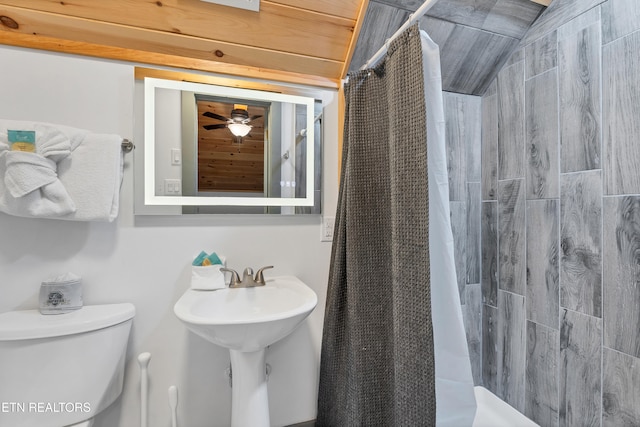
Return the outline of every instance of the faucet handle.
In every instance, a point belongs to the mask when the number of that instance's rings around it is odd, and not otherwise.
[[[273,266],[266,266],[261,268],[256,272],[254,281],[257,283],[264,285],[265,283],[265,281],[263,273],[264,270],[273,268]]]
[[[220,267],[220,271],[224,272],[228,272],[231,273],[231,278],[229,283],[229,287],[235,287],[241,282],[238,274],[235,270],[227,268],[222,267],[221,269]]]

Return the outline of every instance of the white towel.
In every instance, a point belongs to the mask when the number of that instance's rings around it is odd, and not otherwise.
[[[122,183],[124,158],[122,150],[122,137],[114,134],[101,134],[87,133],[81,144],[73,151],[71,156],[61,161],[58,165],[58,177],[67,190],[77,207],[75,212],[60,217],[60,219],[83,221],[112,221],[118,216],[120,189]]]
[[[5,168],[4,183],[8,192],[6,199],[7,212],[23,212],[29,216],[43,217],[64,215],[74,212],[76,208],[74,203],[64,186],[58,179],[57,170],[57,163],[71,155],[72,144],[71,139],[78,144],[78,135],[86,132],[75,132],[68,128],[61,129],[45,123],[2,120],[0,124],[0,154],[3,158]],[[11,143],[8,138],[8,130],[33,131],[35,135],[34,152],[11,151]]]
[[[84,221],[112,221],[117,217],[119,205],[119,190],[122,178],[123,163],[121,145],[122,138],[117,135],[94,134],[87,131],[64,126],[22,121],[0,120],[0,211],[17,216],[51,218]],[[36,132],[36,153],[11,151],[6,130],[32,130]]]
[[[190,287],[195,290],[213,290],[226,288],[225,278],[224,273],[219,269],[223,267],[222,265],[212,265],[208,266],[192,266],[192,273]]]
[[[52,160],[33,153],[17,151],[9,151],[5,153],[6,159],[6,169],[4,181],[7,188],[13,197],[21,197],[41,187],[45,187],[59,180],[57,174],[57,163]]]
[[[39,217],[58,216],[72,213],[76,211],[76,206],[64,186],[58,178],[56,162],[35,153],[13,151],[9,151],[4,154],[6,160],[5,183],[8,193],[6,198],[7,208],[15,212],[25,211],[31,216]]]
[[[190,285],[191,289],[198,290],[209,290],[222,289],[227,287],[225,280],[224,272],[220,271],[220,268],[226,266],[226,258],[220,254],[219,258],[223,264],[217,264],[206,266],[192,266],[192,273]]]

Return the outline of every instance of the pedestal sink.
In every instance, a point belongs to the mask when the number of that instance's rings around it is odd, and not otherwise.
[[[187,290],[174,306],[174,313],[192,332],[213,343],[229,349],[232,369],[232,410],[231,423],[232,427],[269,427],[268,399],[265,369],[265,348],[290,334],[311,312],[317,304],[317,297],[313,290],[295,276],[281,276],[267,279],[265,286],[246,288],[228,288],[210,291]]]

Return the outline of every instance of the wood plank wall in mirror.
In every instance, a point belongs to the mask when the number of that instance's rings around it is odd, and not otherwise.
[[[264,191],[265,124],[268,108],[257,105],[246,105],[249,117],[258,117],[251,121],[252,130],[244,137],[235,137],[227,127],[217,126],[225,123],[211,115],[229,117],[236,104],[227,102],[201,99],[196,101],[198,114],[198,192],[219,192],[223,191],[244,192],[260,192]],[[213,113],[208,116],[206,113]],[[214,128],[208,129],[205,126]]]

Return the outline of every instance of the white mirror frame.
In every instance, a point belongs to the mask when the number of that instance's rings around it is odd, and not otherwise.
[[[144,205],[167,206],[314,206],[314,99],[310,97],[214,85],[172,80],[168,80],[144,77]],[[301,104],[306,105],[306,171],[306,198],[239,197],[158,196],[155,193],[155,96],[156,88],[195,92],[201,94],[232,97],[242,99]]]

